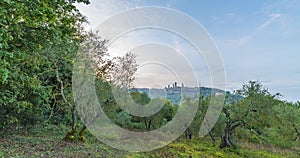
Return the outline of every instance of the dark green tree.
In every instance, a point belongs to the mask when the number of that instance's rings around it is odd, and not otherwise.
[[[44,121],[57,112],[60,113],[57,122],[62,121],[62,117],[68,114],[60,104],[64,104],[60,91],[60,84],[56,77],[58,72],[61,80],[65,82],[66,87],[71,80],[71,71],[73,59],[82,40],[81,35],[82,30],[81,24],[86,21],[73,4],[75,2],[83,2],[87,4],[90,3],[86,0],[70,1],[61,0],[55,1],[46,0],[42,1],[21,0],[19,1],[5,0],[0,2],[0,60],[0,105],[1,109],[0,116],[1,127],[16,125],[15,127],[26,127]]]

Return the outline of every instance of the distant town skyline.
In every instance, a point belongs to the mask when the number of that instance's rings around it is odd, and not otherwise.
[[[170,85],[170,84],[164,87],[158,88],[137,87],[130,88],[129,91],[132,92],[139,91],[137,92],[145,93],[151,98],[164,98],[170,101],[171,103],[179,105],[180,102],[184,97],[193,98],[197,97],[201,95],[204,96],[208,96],[212,94],[217,95],[230,94],[232,100],[234,98],[238,99],[242,96],[235,95],[227,91],[224,91],[220,89],[211,88],[207,87],[200,86],[194,87],[184,86],[184,84],[183,83],[179,84],[175,81],[174,83]]]

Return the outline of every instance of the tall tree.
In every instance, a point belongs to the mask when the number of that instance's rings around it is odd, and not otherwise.
[[[13,124],[28,125],[43,121],[51,111],[51,107],[56,106],[58,100],[62,101],[62,98],[58,96],[60,88],[60,84],[56,79],[56,70],[58,69],[61,79],[70,81],[72,58],[75,56],[78,45],[81,41],[81,23],[85,22],[85,18],[81,15],[74,5],[73,2],[82,2],[88,4],[87,0],[68,1],[64,0],[53,1],[49,0],[40,1],[22,0],[17,1],[7,0],[0,1],[0,14],[1,18],[0,23],[0,94],[0,108],[2,109],[0,113],[0,121],[3,126]]]

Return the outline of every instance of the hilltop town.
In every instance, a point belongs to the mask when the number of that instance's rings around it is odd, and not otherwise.
[[[174,82],[174,83],[165,87],[160,89],[158,88],[131,88],[130,90],[131,92],[136,91],[143,93],[147,93],[150,98],[165,98],[174,104],[179,104],[182,98],[186,97],[193,98],[201,95],[204,96],[208,96],[212,94],[217,95],[223,94],[232,95],[229,91],[225,91],[220,89],[214,88],[205,87],[201,86],[195,87],[191,87],[185,86],[182,82],[180,87],[177,82]]]

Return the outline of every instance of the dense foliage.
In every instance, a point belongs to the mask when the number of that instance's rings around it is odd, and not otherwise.
[[[0,113],[0,122],[2,129],[8,125],[14,125],[17,127],[26,127],[41,122],[47,121],[49,117],[54,117],[51,121],[57,124],[67,121],[64,117],[68,112],[60,94],[60,84],[57,80],[56,75],[57,71],[61,79],[66,83],[66,87],[70,84],[71,76],[72,63],[80,42],[82,41],[80,24],[86,21],[73,4],[75,1],[67,1],[63,0],[53,1],[49,0],[39,1],[24,0],[20,1],[5,0],[0,2],[0,14],[1,18],[0,25],[0,64],[0,108],[2,109]],[[90,3],[87,1],[77,0],[76,2]]]

